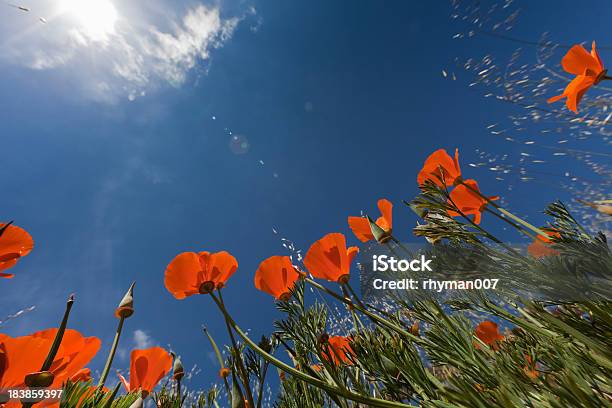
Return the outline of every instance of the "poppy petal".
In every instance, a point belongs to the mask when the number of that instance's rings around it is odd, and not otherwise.
[[[374,239],[369,223],[367,219],[363,217],[349,216],[348,221],[349,226],[356,237],[358,239],[363,242],[367,242]]]
[[[177,299],[183,299],[193,294],[198,293],[199,283],[198,276],[201,270],[200,260],[199,255],[194,252],[185,252],[176,256],[169,264],[165,272],[165,286],[170,293]]]
[[[582,75],[587,68],[595,72],[600,72],[600,66],[596,59],[581,45],[574,45],[566,54],[561,61],[561,65],[566,72],[576,75]]]
[[[238,267],[238,263],[235,257],[225,251],[223,251],[211,255],[210,274],[210,280],[214,282],[219,287],[224,286],[228,279],[234,274]]]
[[[377,204],[380,211],[387,224],[387,228],[382,228],[387,230],[391,230],[392,226],[392,213],[393,205],[389,200],[385,199],[380,199]]]

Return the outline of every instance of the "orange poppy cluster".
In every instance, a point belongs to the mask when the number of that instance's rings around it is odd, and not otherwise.
[[[237,268],[237,260],[227,252],[221,252],[211,255],[207,252],[185,252],[176,256],[167,267],[165,273],[165,285],[168,291],[177,299],[181,299],[198,294],[208,294],[215,290],[223,287]],[[357,246],[347,248],[345,235],[339,233],[331,233],[312,244],[304,259],[304,264],[313,277],[336,282],[343,284],[347,283],[350,276],[350,266],[358,250]],[[261,262],[255,274],[254,283],[256,288],[271,295],[278,300],[287,300],[295,284],[304,274],[292,262],[289,256],[272,256]]]
[[[90,369],[84,367],[98,353],[101,343],[97,337],[84,337],[77,330],[66,329],[58,351],[48,371],[39,373],[40,368],[48,353],[55,338],[58,329],[54,328],[36,332],[26,336],[14,338],[4,334],[0,334],[0,388],[17,388],[26,387],[27,378],[31,378],[35,376],[43,376],[49,380],[48,386],[52,388],[59,388],[67,381],[87,381],[91,379]],[[18,402],[11,401],[5,404],[5,408],[9,408],[21,406]],[[45,406],[58,407],[59,403]]]
[[[58,349],[48,370],[41,373],[41,366],[48,356],[59,329],[51,328],[20,337],[13,337],[0,333],[0,389],[26,387],[32,381],[44,380],[46,387],[59,388],[67,381],[75,382],[91,380],[91,370],[85,367],[97,353],[102,343],[97,337],[85,337],[74,329],[65,329]],[[157,384],[169,371],[172,364],[172,358],[169,353],[158,347],[149,349],[132,351],[129,384],[121,377],[128,390],[141,390],[144,398]],[[10,223],[0,223],[0,277],[12,278],[13,274],[3,272],[17,264],[20,259],[30,253],[34,245],[32,237],[23,229]],[[214,282],[216,286],[226,279],[225,274],[233,272],[226,255],[220,254],[200,254],[203,264],[210,265],[210,273],[204,280]],[[116,315],[126,317],[133,313],[132,286],[116,311]],[[18,402],[11,401],[0,406],[8,408],[22,406]],[[44,405],[58,407],[59,403]],[[95,387],[91,387],[92,393]]]
[[[53,328],[14,338],[4,334],[0,334],[0,389],[26,387],[26,378],[42,374],[51,379],[49,387],[54,388],[59,388],[67,381],[76,382],[81,381],[85,382],[91,380],[91,370],[85,367],[99,351],[102,342],[97,337],[85,337],[77,331],[72,329],[66,329],[56,355],[48,371],[44,373],[39,372],[42,363],[46,358],[57,333],[58,328]],[[172,365],[172,358],[168,352],[157,346],[146,350],[133,350],[131,354],[130,375],[129,384],[121,375],[120,378],[128,391],[134,391],[141,390],[143,398],[154,389],[158,382],[169,372]],[[4,408],[10,408],[22,406],[19,402],[12,401],[4,404]],[[59,407],[59,403],[55,403],[47,406]]]
[[[170,262],[165,271],[165,287],[178,300],[198,294],[210,294],[224,287],[239,266],[236,258],[226,251],[215,252],[182,252]],[[449,216],[472,215],[476,224],[480,223],[482,211],[488,203],[499,197],[483,197],[474,179],[463,180],[456,149],[454,159],[443,149],[439,149],[428,157],[417,177],[420,186],[429,180],[441,186],[453,187],[448,199],[459,211],[449,211]],[[24,386],[26,376],[36,373],[49,350],[58,329],[50,329],[27,336],[15,338],[0,334],[0,388]],[[313,243],[304,257],[304,266],[312,277],[345,285],[349,282],[351,265],[359,250],[354,246],[348,247],[346,237],[340,233],[330,233]],[[68,380],[85,382],[91,378],[89,369],[84,367],[94,356],[100,347],[100,340],[94,337],[86,338],[70,328],[65,334],[59,350],[49,371],[56,387]],[[172,368],[173,357],[162,348],[154,347],[149,349],[131,351],[129,383],[122,375],[120,378],[127,391],[140,390],[144,399]],[[286,256],[272,256],[261,262],[255,273],[254,282],[256,288],[273,296],[276,300],[288,301],[297,281],[307,276]],[[367,217],[348,216],[348,225],[360,242],[375,240],[382,244],[391,238],[393,203],[383,198],[377,203],[381,216],[374,221]],[[33,249],[33,240],[25,230],[10,224],[0,224],[0,277],[13,277],[3,271],[13,266]],[[354,354],[347,337],[331,336],[326,341],[322,350],[333,364],[350,364],[350,356]],[[486,321],[478,325],[474,334],[486,344],[494,347],[505,338],[500,334],[496,322]],[[133,313],[132,286],[115,312],[118,317],[126,317]],[[533,245],[548,243],[544,237],[542,242],[536,241]]]
[[[481,193],[477,183],[474,179],[463,180],[458,158],[458,149],[456,149],[454,159],[443,149],[438,149],[427,158],[417,177],[417,184],[424,185],[426,181],[430,181],[442,187],[454,187],[450,194],[449,203],[457,207],[458,211],[450,210],[448,214],[454,217],[461,216],[459,211],[465,215],[473,215],[473,223],[480,224],[482,213],[490,201],[498,200],[499,196],[492,196],[486,197]]]
[[[566,97],[566,105],[568,109],[576,113],[578,112],[578,105],[586,92],[593,86],[596,85],[604,79],[608,79],[606,70],[600,57],[597,52],[595,41],[593,41],[590,54],[582,45],[575,45],[566,53],[561,62],[563,69],[575,77],[567,86],[562,94],[549,98],[547,103],[553,103]]]

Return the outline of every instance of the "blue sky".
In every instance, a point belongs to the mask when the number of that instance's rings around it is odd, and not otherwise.
[[[540,210],[551,200],[571,198],[554,177],[540,184],[516,183],[510,191],[487,170],[466,166],[478,158],[476,148],[517,156],[521,150],[490,135],[485,126],[522,112],[515,106],[483,97],[453,60],[493,54],[503,62],[519,45],[495,38],[451,39],[462,25],[450,19],[451,7],[447,2],[364,1],[252,2],[221,0],[215,3],[157,1],[122,9],[116,1],[117,30],[101,40],[68,15],[41,24],[39,8],[26,14],[10,7],[0,7],[0,90],[2,154],[0,215],[29,230],[36,242],[35,250],[15,268],[16,278],[1,281],[0,311],[5,315],[35,304],[36,310],[6,324],[1,330],[17,336],[58,324],[68,294],[77,293],[70,327],[103,339],[103,347],[93,366],[100,369],[117,323],[111,313],[131,281],[136,280],[136,314],[128,320],[117,367],[127,367],[126,351],[137,344],[171,344],[189,368],[196,363],[204,370],[195,382],[208,385],[217,369],[199,326],[206,324],[221,343],[225,340],[223,322],[210,299],[198,296],[177,302],[163,287],[163,272],[169,261],[181,251],[229,251],[238,259],[239,268],[226,289],[227,302],[236,319],[257,336],[271,331],[275,311],[270,297],[253,289],[252,278],[259,262],[271,255],[287,254],[280,241],[284,236],[303,249],[328,232],[349,233],[345,217],[374,209],[377,198],[386,197],[396,203],[395,230],[400,239],[415,240],[409,231],[417,219],[400,203],[417,195],[416,175],[426,156],[437,148],[459,149],[464,168],[490,194],[501,194],[510,208],[540,224],[545,222]],[[609,10],[602,1],[577,9],[572,1],[556,2],[516,2],[522,12],[511,34],[534,41],[546,30],[555,41],[570,43],[594,40],[609,44]],[[233,135],[248,141],[248,148],[238,154],[230,146]],[[507,240],[519,239],[491,222],[491,228]],[[559,175],[566,163],[553,161],[546,170]],[[584,141],[573,147],[598,149],[598,142]],[[456,82],[443,77],[440,71],[456,72]],[[527,62],[533,63],[533,50],[526,49]],[[52,11],[53,0],[38,6]]]

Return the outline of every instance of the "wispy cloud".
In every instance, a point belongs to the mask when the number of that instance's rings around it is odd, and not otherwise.
[[[133,336],[133,341],[136,349],[144,349],[152,347],[154,343],[150,335],[149,335],[144,331],[140,329],[138,329],[134,331]]]
[[[177,15],[172,12],[178,7],[176,2],[164,2],[152,7],[136,9],[115,0],[96,0],[88,3],[97,3],[102,16],[97,17],[88,15],[91,10],[86,9],[74,0],[71,4],[84,9],[74,10],[59,5],[69,0],[53,1],[41,1],[36,9],[0,25],[0,60],[39,71],[56,70],[77,84],[84,95],[95,100],[112,102],[122,97],[134,99],[164,84],[180,86],[185,83],[191,71],[202,68],[213,50],[222,46],[231,38],[242,17],[223,17],[219,6],[194,5]],[[251,7],[246,13],[255,13]],[[44,22],[38,18],[45,15]],[[106,24],[99,22],[106,18]]]

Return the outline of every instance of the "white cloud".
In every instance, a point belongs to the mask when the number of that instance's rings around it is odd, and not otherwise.
[[[177,7],[177,3],[171,2],[156,4],[149,3],[141,9],[117,0],[89,0],[91,4],[105,3],[98,6],[100,10],[107,10],[105,15],[97,19],[85,10],[66,9],[66,4],[83,4],[70,0],[45,0],[29,13],[16,14],[14,19],[0,22],[0,61],[39,71],[56,70],[66,82],[66,88],[84,92],[85,96],[95,100],[112,102],[119,98],[127,97],[132,100],[164,84],[179,86],[185,83],[190,72],[199,67],[210,58],[211,51],[222,46],[231,37],[242,17],[223,18],[218,6],[196,5],[184,10],[182,14],[176,16],[172,13]],[[107,17],[106,25],[99,21]],[[45,24],[38,19],[44,16]],[[255,13],[251,8],[246,13]]]
[[[138,329],[134,331],[133,335],[133,339],[135,346],[136,349],[144,349],[152,347],[154,343],[152,339],[145,331]]]

